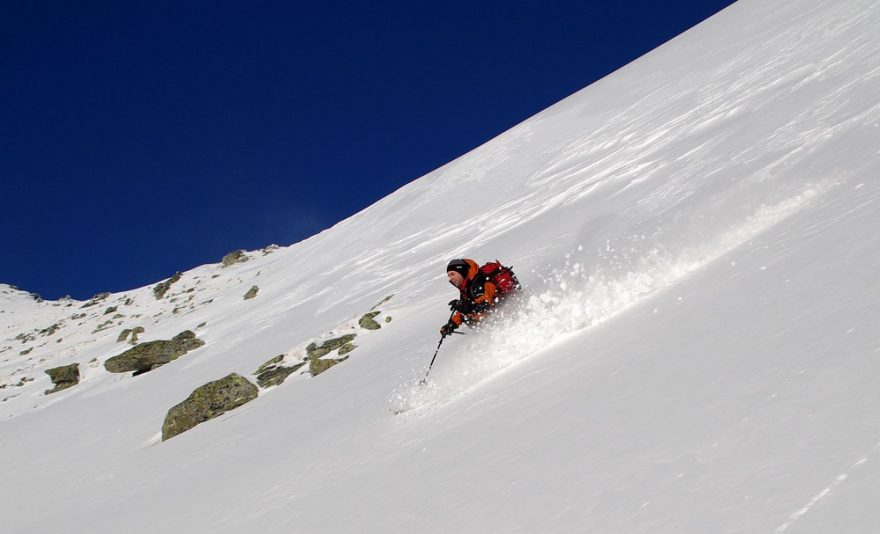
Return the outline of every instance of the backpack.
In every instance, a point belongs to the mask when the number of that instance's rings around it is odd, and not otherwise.
[[[480,273],[495,285],[499,297],[516,290],[520,289],[520,285],[511,267],[503,266],[496,258],[495,262],[488,262],[480,268]]]

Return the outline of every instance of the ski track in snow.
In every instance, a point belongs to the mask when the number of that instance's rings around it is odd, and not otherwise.
[[[852,472],[867,463],[869,459],[880,451],[880,443],[877,443],[866,455],[851,465],[847,471],[835,477],[831,484],[823,489],[817,494],[805,505],[792,514],[787,521],[774,530],[778,533],[785,532],[792,524],[807,514],[812,508],[831,495],[832,495],[836,488],[846,481],[850,477]]]

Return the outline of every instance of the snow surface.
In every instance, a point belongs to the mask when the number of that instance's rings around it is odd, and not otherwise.
[[[880,4],[873,0],[742,1],[660,48],[313,238],[233,266],[207,265],[187,272],[160,302],[148,287],[113,295],[86,309],[77,301],[39,302],[5,285],[0,291],[0,443],[0,511],[3,532],[859,532],[880,530],[880,340],[877,272],[880,265]],[[308,342],[351,330],[352,322],[391,293],[394,298],[377,308],[394,319],[375,332],[360,332],[350,359],[317,377],[296,376],[250,403],[163,443],[159,435],[165,413],[197,387],[235,371],[251,379],[257,366],[278,353],[296,360]],[[425,372],[455,292],[444,282],[444,262],[458,255],[513,264],[528,294],[494,329],[446,339],[426,389],[415,385]],[[164,339],[191,328],[208,344],[154,371],[136,377],[106,373],[102,362],[126,348],[115,340],[122,327],[145,326],[141,340]],[[44,369],[78,361],[84,377],[79,386],[51,395]],[[111,305],[121,314],[108,330],[95,331]],[[256,299],[241,300],[251,285],[260,285]],[[62,321],[51,336],[39,331]]]

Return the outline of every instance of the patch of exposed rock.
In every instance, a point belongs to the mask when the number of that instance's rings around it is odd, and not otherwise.
[[[248,300],[253,298],[257,296],[259,290],[258,286],[254,285],[249,289],[243,297],[244,300]]]
[[[256,398],[258,394],[258,388],[240,375],[233,373],[221,379],[208,383],[196,389],[187,399],[170,409],[167,414],[162,427],[162,441],[167,440],[200,424],[238,407]]]
[[[260,387],[265,388],[280,385],[286,380],[288,376],[297,371],[304,366],[307,362],[302,362],[289,366],[282,365],[285,355],[281,354],[263,363],[255,372],[257,382]]]
[[[343,336],[325,341],[319,347],[314,342],[308,345],[306,349],[308,359],[313,360],[317,359],[352,342],[357,334],[348,334]]]
[[[117,338],[117,342],[123,342],[127,340],[129,335],[131,336],[130,344],[134,345],[137,343],[139,334],[143,334],[145,330],[142,326],[138,326],[133,329],[125,329],[121,332]]]
[[[381,313],[380,311],[373,311],[375,312],[370,312],[361,317],[358,323],[360,327],[369,330],[377,330],[381,328],[381,325],[375,321],[375,317]]]
[[[234,264],[239,263],[245,262],[249,259],[244,250],[237,250],[229,253],[224,256],[221,261],[223,267],[227,267]]]
[[[178,271],[173,276],[166,280],[160,283],[153,287],[153,292],[156,299],[161,300],[173,284],[180,280],[182,273]]]
[[[326,371],[332,367],[346,360],[348,357],[338,359],[320,359],[316,358],[309,361],[309,373],[314,377]]]
[[[69,365],[48,369],[45,371],[49,376],[55,386],[53,389],[44,391],[46,395],[61,391],[70,387],[77,385],[79,381],[79,370],[77,362]]]
[[[147,372],[172,361],[192,350],[204,345],[204,341],[198,339],[192,331],[187,330],[179,334],[170,340],[159,340],[142,343],[116,356],[107,359],[104,364],[106,370],[110,372],[121,373],[133,371],[135,375]]]

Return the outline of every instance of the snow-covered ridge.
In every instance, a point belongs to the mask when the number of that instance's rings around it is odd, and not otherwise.
[[[0,408],[4,517],[11,532],[58,531],[73,522],[96,532],[272,531],[493,532],[527,531],[616,532],[870,532],[880,520],[872,502],[877,490],[878,401],[877,268],[880,263],[880,104],[880,5],[866,0],[769,2],[742,1],[657,50],[313,238],[224,268],[217,263],[188,271],[157,301],[150,287],[112,295],[89,307],[36,301],[11,293],[0,317],[3,377],[34,377]],[[201,385],[234,372],[248,377],[271,356],[293,362],[310,344],[341,335],[391,293],[380,309],[394,320],[358,338],[348,360],[315,379],[306,375],[262,391],[256,400],[164,443],[159,438],[165,412]],[[426,389],[416,386],[435,348],[452,293],[441,272],[448,258],[463,256],[512,264],[527,289],[523,304],[492,330],[446,339]],[[125,348],[116,335],[139,320],[146,340],[166,339],[191,328],[206,345],[142,376],[112,375],[96,365]],[[75,362],[87,368],[80,385],[45,397],[45,366]],[[16,334],[42,330],[64,319],[61,330],[35,337],[33,353],[21,357]],[[125,315],[110,330],[94,332],[114,305]],[[256,284],[257,297],[242,298]]]

